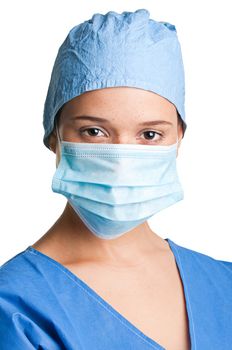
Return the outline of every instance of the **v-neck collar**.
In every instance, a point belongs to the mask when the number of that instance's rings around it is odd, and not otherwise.
[[[157,350],[166,350],[164,347],[148,336],[144,333],[119,312],[102,297],[92,288],[85,282],[70,270],[56,260],[47,255],[43,253],[31,246],[29,246],[24,250],[40,256],[46,259],[57,267],[75,282],[87,291],[89,295],[109,311],[125,325],[135,333],[142,338],[147,342],[152,345],[153,348]],[[190,336],[190,350],[196,350],[196,341],[194,327],[194,322],[192,313],[192,309],[189,294],[188,287],[186,283],[184,267],[183,267],[181,259],[179,250],[179,246],[170,239],[169,238],[165,238],[169,245],[169,247],[172,252],[174,256],[175,260],[181,279],[184,291],[185,302],[187,313],[189,334]]]

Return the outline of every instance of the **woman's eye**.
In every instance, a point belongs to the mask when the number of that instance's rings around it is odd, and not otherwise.
[[[158,139],[156,136],[155,141],[157,141],[162,138],[162,135],[161,134],[151,130],[148,131],[145,131],[143,134],[145,135],[145,139],[150,140],[154,140],[154,136],[157,135],[159,135]]]
[[[105,135],[101,129],[94,127],[90,127],[92,128],[86,128],[82,130],[80,130],[80,134],[83,135],[93,137],[98,137],[105,136]],[[161,134],[156,132],[152,130],[148,130],[148,131],[143,132],[144,136],[145,139],[149,141],[158,141],[162,139],[162,135]]]
[[[86,128],[88,129],[81,130],[80,133],[83,134],[85,133],[83,132],[87,132],[88,133],[84,135],[91,136],[101,136],[103,135],[99,135],[99,131],[102,132],[100,129],[96,128]]]

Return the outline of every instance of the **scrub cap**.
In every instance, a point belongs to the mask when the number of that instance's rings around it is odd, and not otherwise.
[[[120,14],[111,10],[105,14],[95,13],[92,18],[77,25],[71,29],[58,51],[52,71],[44,107],[43,124],[45,133],[43,140],[45,146],[49,148],[49,136],[54,127],[54,120],[59,110],[66,102],[87,91],[109,87],[123,86],[136,87],[155,92],[174,104],[181,119],[184,134],[187,126],[185,120],[185,80],[181,49],[175,26],[167,22],[153,20],[149,18],[150,14],[147,9],[139,9],[134,12],[125,11]]]

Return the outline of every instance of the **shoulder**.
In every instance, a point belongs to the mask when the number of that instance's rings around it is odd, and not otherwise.
[[[214,290],[219,289],[219,282],[221,291],[224,286],[224,292],[232,295],[232,261],[229,261],[218,259],[210,255],[204,253],[179,244],[175,243],[171,240],[172,247],[175,252],[181,266],[182,264],[187,279],[192,279],[196,285],[211,285]],[[214,282],[217,281],[218,285]]]
[[[40,259],[40,257],[27,247],[26,249],[20,252],[5,262],[0,267],[0,297],[7,299],[12,302],[16,301],[20,302],[22,299],[30,301],[34,300],[38,300],[39,296],[38,294],[45,297],[49,296],[49,288],[56,278],[53,273],[54,270],[51,268],[46,259]]]
[[[184,283],[186,295],[188,296],[189,304],[191,308],[191,312],[195,320],[195,328],[197,333],[202,335],[203,340],[210,343],[209,347],[203,346],[201,348],[213,348],[213,344],[220,339],[219,343],[222,344],[223,349],[228,349],[226,342],[231,341],[232,329],[232,262],[224,260],[218,259],[212,256],[190,248],[180,245],[174,243],[173,246],[178,260]],[[209,339],[205,338],[205,333],[201,333],[207,329],[206,333],[211,335]]]
[[[200,264],[205,264],[209,266],[216,267],[223,270],[230,272],[232,272],[232,261],[228,261],[215,258],[215,257],[202,252],[197,250],[192,249],[189,247],[184,246],[176,243],[171,240],[168,241],[171,241],[172,247],[176,250],[177,254],[181,254],[182,259],[187,260],[191,260],[197,264],[202,265]]]
[[[15,290],[16,288],[21,286],[20,280],[22,282],[21,278],[26,272],[27,268],[27,264],[25,264],[25,260],[24,257],[25,251],[22,251],[5,262],[0,266],[0,292],[1,292],[12,283],[14,284]]]
[[[11,286],[13,291],[20,293],[21,289],[25,294],[25,282],[27,286],[33,285],[33,279],[36,274],[36,270],[28,254],[27,248],[9,259],[3,263],[0,267],[0,295],[5,292],[11,290]]]
[[[60,318],[61,309],[60,300],[60,287],[64,284],[57,269],[53,268],[53,264],[47,264],[47,259],[40,259],[40,256],[35,254],[28,248],[14,256],[0,266],[0,349],[8,350],[29,349],[41,348],[39,345],[42,340],[48,349],[56,349],[50,334],[53,334],[53,318],[57,317],[62,324],[64,318]]]
[[[0,267],[0,325],[1,323],[0,332],[0,348],[5,350],[16,349],[31,349],[32,345],[28,337],[26,336],[25,327],[27,321],[27,317],[22,311],[26,307],[23,296],[25,293],[29,293],[31,285],[30,284],[30,265],[25,258],[25,251],[22,251],[4,263]]]

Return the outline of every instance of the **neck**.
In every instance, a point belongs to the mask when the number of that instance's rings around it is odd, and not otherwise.
[[[67,253],[71,260],[86,261],[94,261],[103,262],[110,265],[119,266],[123,265],[132,266],[140,265],[146,261],[151,254],[164,249],[168,250],[168,243],[149,228],[147,221],[141,224],[132,230],[115,239],[103,239],[94,235],[85,225],[68,202],[62,214],[47,233],[47,238],[51,240],[52,245],[57,244],[64,254]]]

